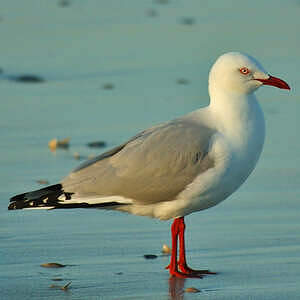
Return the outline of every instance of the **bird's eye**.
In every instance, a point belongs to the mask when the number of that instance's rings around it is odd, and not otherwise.
[[[250,71],[247,67],[243,67],[239,70],[241,74],[246,75],[250,73]]]

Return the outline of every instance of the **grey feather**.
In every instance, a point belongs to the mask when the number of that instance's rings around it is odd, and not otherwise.
[[[197,175],[214,166],[214,160],[207,155],[213,130],[197,123],[184,119],[177,119],[170,122],[158,125],[142,132],[127,142],[104,153],[92,160],[85,163],[75,170],[61,182],[65,191],[74,193],[81,197],[102,197],[115,195],[132,199],[139,204],[147,204],[172,200],[192,182]]]

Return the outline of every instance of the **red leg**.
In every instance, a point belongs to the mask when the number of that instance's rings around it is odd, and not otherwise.
[[[179,255],[178,266],[181,271],[186,274],[200,275],[211,274],[217,274],[212,272],[211,272],[208,270],[194,270],[189,267],[188,266],[186,262],[185,247],[185,226],[184,217],[180,217],[179,219],[178,217],[179,223],[179,229],[180,227],[179,234],[179,242],[180,246],[179,251]]]
[[[202,275],[195,272],[186,272],[184,269],[183,271],[180,265],[179,265],[182,272],[178,271],[177,253],[178,235],[180,238],[182,230],[184,231],[182,224],[184,225],[183,218],[183,217],[179,218],[175,218],[171,227],[172,241],[172,249],[170,265],[165,268],[168,268],[171,276],[174,276],[182,278],[202,278]],[[184,262],[185,260],[185,253],[180,250],[180,256],[184,255]],[[183,247],[180,244],[180,249]],[[184,240],[184,235],[183,238]]]

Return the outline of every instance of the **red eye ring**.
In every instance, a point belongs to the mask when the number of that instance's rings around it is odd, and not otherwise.
[[[250,71],[247,67],[243,67],[239,70],[241,74],[246,75],[250,73]]]

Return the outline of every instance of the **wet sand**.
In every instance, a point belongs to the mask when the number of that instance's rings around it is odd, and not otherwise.
[[[37,2],[29,0],[25,2],[7,1],[2,4],[0,28],[1,36],[0,84],[2,97],[0,115],[1,140],[0,155],[1,172],[0,209],[0,298],[7,299],[286,299],[299,299],[300,257],[300,169],[299,114],[300,110],[299,75],[299,3],[295,1],[273,1],[271,8],[268,1],[252,1],[248,3],[212,1],[205,3],[194,1],[131,1],[130,4],[120,0],[107,3],[100,1],[69,1],[67,5],[56,2]],[[207,77],[210,66],[218,55],[230,50],[244,51],[256,56],[273,75],[284,78],[292,87],[291,93],[269,88],[261,89],[257,95],[266,115],[267,137],[264,151],[257,168],[243,187],[219,206],[187,217],[187,254],[191,267],[209,269],[219,273],[201,279],[170,279],[166,267],[169,257],[161,255],[162,244],[170,244],[169,223],[113,212],[94,210],[48,211],[7,211],[8,198],[15,194],[43,187],[35,181],[42,179],[54,184],[80,163],[72,156],[77,151],[83,158],[103,150],[86,146],[90,141],[106,141],[103,151],[120,143],[150,125],[179,116],[208,103]],[[51,152],[47,145],[52,138],[63,139],[70,136],[70,148]],[[44,82],[20,82],[10,79],[23,74],[30,74],[43,78]],[[65,268],[42,268],[40,264],[53,262],[63,264]],[[191,287],[198,289],[199,293],[181,293]],[[144,259],[145,254],[157,255],[157,259]],[[72,282],[66,291],[52,286],[64,286]],[[187,24],[182,20],[194,20]],[[157,12],[150,16],[149,10]]]

